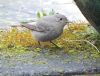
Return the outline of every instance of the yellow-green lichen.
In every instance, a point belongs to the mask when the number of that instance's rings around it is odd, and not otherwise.
[[[30,50],[33,54],[33,57],[36,57],[40,55],[41,50],[46,49],[44,50],[48,50],[48,52],[46,52],[45,56],[52,57],[52,55],[56,54],[60,51],[62,51],[67,54],[72,55],[77,55],[81,53],[83,53],[84,59],[90,57],[88,56],[95,58],[99,58],[100,56],[100,45],[99,47],[100,43],[100,35],[95,31],[92,30],[95,30],[86,25],[88,24],[81,23],[79,24],[76,23],[72,23],[74,24],[71,24],[65,28],[63,33],[60,37],[55,40],[53,40],[54,43],[58,45],[61,49],[56,48],[56,47],[49,42],[41,42],[41,48],[38,44],[37,41],[35,41],[31,34],[32,33],[28,30],[27,29],[23,31],[19,31],[18,28],[12,28],[12,29],[8,31],[4,31],[0,32],[0,55],[4,55],[6,57],[13,57],[19,55],[25,54],[26,53],[30,53]],[[90,31],[91,29],[92,31]],[[58,54],[57,56],[59,56]]]

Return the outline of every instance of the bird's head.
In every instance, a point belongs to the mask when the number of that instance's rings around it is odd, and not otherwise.
[[[68,22],[69,24],[69,22],[66,16],[65,16],[61,14],[56,14],[55,17],[56,17],[56,21],[62,26],[65,26]]]

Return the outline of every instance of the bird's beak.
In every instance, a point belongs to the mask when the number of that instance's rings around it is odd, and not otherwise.
[[[68,21],[68,23],[72,23],[74,22]]]
[[[66,24],[73,23],[70,21],[66,21]]]

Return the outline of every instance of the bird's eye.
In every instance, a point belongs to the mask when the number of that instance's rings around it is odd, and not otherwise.
[[[62,18],[59,19],[62,20]]]

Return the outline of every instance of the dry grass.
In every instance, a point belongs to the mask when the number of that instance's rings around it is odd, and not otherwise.
[[[83,23],[76,24],[78,23],[72,23],[74,24],[70,24],[68,27],[67,26],[64,30],[63,34],[57,39],[52,42],[55,42],[59,47],[63,48],[63,49],[66,53],[75,54],[83,51],[87,52],[91,52],[92,55],[96,57],[99,57],[100,55],[99,49],[100,50],[98,47],[100,43],[100,42],[94,42],[95,40],[99,40],[100,38],[99,36],[99,38],[95,38],[94,33],[95,35],[95,31],[93,34],[93,38],[92,36],[90,32],[90,30],[88,33],[89,28],[90,27]],[[0,48],[1,50],[4,49],[2,50],[6,49],[6,50],[10,48],[11,51],[12,47],[14,51],[14,49],[18,49],[20,52],[20,49],[19,48],[21,48],[21,50],[25,50],[26,51],[25,49],[29,47],[31,47],[38,46],[37,41],[35,41],[31,34],[31,32],[27,29],[23,31],[19,31],[18,28],[13,28],[10,30],[5,32],[1,31],[3,32],[0,32]],[[46,48],[50,48],[49,49],[53,47],[56,47],[48,42],[42,42],[41,45],[42,43],[42,47]],[[16,47],[18,48],[14,48],[15,47]],[[18,47],[19,45],[20,47]]]

